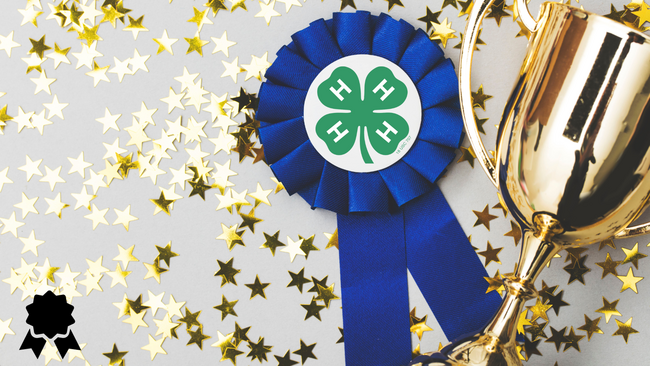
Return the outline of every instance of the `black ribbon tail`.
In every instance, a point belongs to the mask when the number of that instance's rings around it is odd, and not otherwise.
[[[38,359],[45,345],[46,341],[45,339],[33,337],[30,330],[27,334],[20,347],[20,350],[31,349]]]
[[[81,350],[81,349],[74,336],[71,330],[68,336],[64,338],[58,338],[54,340],[55,345],[60,354],[62,358],[66,355],[68,350],[71,349],[77,350]]]

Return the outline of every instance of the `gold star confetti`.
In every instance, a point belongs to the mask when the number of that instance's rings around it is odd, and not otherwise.
[[[196,52],[201,56],[203,56],[202,47],[207,44],[209,43],[209,41],[205,41],[199,38],[199,35],[197,31],[197,34],[192,38],[184,38],[187,42],[189,46],[186,52],[186,54],[188,54],[192,52]]]
[[[450,23],[446,17],[440,24],[434,23],[432,24],[433,28],[434,28],[432,32],[429,36],[430,39],[434,41],[438,41],[442,44],[445,49],[449,39],[453,39],[458,37],[454,34],[456,31],[450,27],[453,25]]]
[[[427,317],[428,315],[423,316],[425,317],[419,318],[416,315],[416,309],[415,307],[409,312],[410,322],[410,332],[417,334],[419,340],[421,340],[424,332],[428,331],[432,331],[433,329],[426,325]]]
[[[269,283],[261,283],[257,274],[254,283],[250,284],[246,284],[244,285],[250,289],[251,289],[251,294],[250,299],[251,299],[258,295],[265,299],[266,299],[266,296],[264,291],[266,287],[267,287],[271,284]]]
[[[626,248],[621,248],[621,250],[625,253],[626,257],[622,262],[621,264],[631,263],[635,266],[634,267],[638,269],[638,260],[639,260],[648,256],[644,254],[643,254],[638,251],[638,243],[636,243],[634,247],[631,250]]]
[[[609,323],[610,318],[613,316],[621,316],[621,313],[616,310],[616,307],[620,299],[618,299],[610,303],[604,296],[603,299],[603,307],[595,311],[604,314],[606,319],[606,323]]]
[[[103,353],[103,355],[110,359],[108,365],[111,366],[120,364],[121,361],[122,363],[123,358],[128,352],[129,351],[124,352],[120,352],[117,347],[115,343],[114,343],[112,351],[107,353]]]
[[[584,316],[585,320],[585,324],[577,329],[580,330],[587,332],[588,341],[589,341],[592,335],[596,333],[599,334],[603,334],[603,332],[598,326],[598,324],[601,319],[601,317],[595,318],[597,319],[592,320],[585,314]]]
[[[501,264],[501,263],[498,257],[499,252],[504,248],[495,248],[493,249],[489,241],[487,243],[487,250],[483,251],[477,253],[485,258],[485,267],[487,267],[491,262],[495,262],[499,264]]]
[[[617,319],[615,319],[615,320],[617,324],[618,328],[613,334],[613,336],[619,335],[623,336],[624,339],[626,343],[628,342],[628,338],[630,334],[634,334],[639,333],[638,331],[634,329],[631,325],[633,317],[630,317],[625,323],[621,322]]]
[[[629,268],[627,275],[623,276],[615,276],[623,283],[622,285],[621,292],[625,291],[626,289],[630,289],[636,293],[638,293],[637,287],[636,284],[644,278],[642,277],[635,277],[632,268]]]
[[[157,54],[159,54],[164,51],[166,51],[173,55],[173,52],[172,45],[178,41],[178,39],[176,38],[169,38],[168,35],[166,28],[163,32],[162,36],[159,38],[153,38],[154,42],[158,44]]]

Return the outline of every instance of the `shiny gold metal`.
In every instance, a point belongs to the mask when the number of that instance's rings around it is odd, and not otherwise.
[[[462,111],[469,140],[480,163],[499,191],[501,200],[522,228],[523,242],[516,273],[503,281],[507,292],[498,312],[485,328],[464,339],[456,340],[439,352],[413,361],[425,365],[521,366],[515,343],[517,321],[526,301],[538,297],[533,283],[550,259],[563,248],[586,245],[613,237],[629,237],[650,232],[650,224],[626,228],[647,207],[650,191],[650,37],[617,22],[564,4],[548,2],[542,4],[537,22],[530,14],[524,0],[516,0],[523,24],[532,32],[526,56],[503,115],[498,134],[496,165],[492,162],[479,136],[473,113],[470,82],[472,55],[480,24],[494,0],[476,2],[469,18],[461,50],[460,73],[460,91]]]

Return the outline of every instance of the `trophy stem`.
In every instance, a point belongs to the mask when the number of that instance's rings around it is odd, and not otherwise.
[[[519,318],[519,314],[523,311],[524,305],[528,300],[536,298],[538,294],[534,286],[534,282],[545,266],[563,247],[530,231],[524,233],[522,248],[517,268],[515,275],[504,278],[503,283],[507,291],[502,304],[492,320],[486,327],[483,332],[499,339],[499,343],[504,344],[515,341],[517,325]]]
[[[534,220],[534,228],[525,228],[522,246],[519,258],[519,263],[514,275],[506,277],[503,282],[507,292],[499,309],[490,322],[481,330],[473,335],[457,339],[438,353],[433,354],[424,362],[414,363],[421,365],[486,366],[521,366],[521,362],[517,353],[515,342],[519,317],[527,300],[536,298],[538,294],[534,286],[534,282],[545,266],[564,246],[552,242],[552,237],[565,232],[557,219],[547,213],[536,213]]]

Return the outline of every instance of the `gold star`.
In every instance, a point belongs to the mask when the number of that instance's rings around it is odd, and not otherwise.
[[[279,240],[279,231],[280,233],[279,229],[274,235],[270,235],[266,233],[263,233],[264,237],[265,237],[265,241],[260,248],[261,249],[266,248],[270,249],[271,252],[273,256],[275,255],[275,251],[277,247],[281,247],[286,245],[280,241]]]
[[[417,334],[419,340],[421,340],[424,332],[428,331],[432,331],[433,329],[426,325],[428,314],[421,318],[416,317],[416,306],[409,312],[410,320],[410,332]]]
[[[129,317],[121,321],[124,323],[131,324],[131,329],[134,334],[138,327],[149,328],[149,324],[144,321],[144,317],[147,312],[143,311],[136,312],[132,306],[129,310]]]
[[[200,311],[193,313],[186,307],[185,308],[185,316],[179,319],[178,321],[186,324],[186,329],[190,329],[195,325],[200,327],[201,323],[198,322],[198,316],[200,315],[201,311]]]
[[[222,297],[222,303],[219,305],[212,307],[217,310],[221,311],[222,317],[222,321],[229,315],[237,316],[236,312],[234,311],[234,307],[237,303],[240,300],[234,300],[236,301],[229,302],[223,294]]]
[[[121,363],[123,359],[123,357],[129,352],[127,351],[123,352],[119,352],[118,348],[117,348],[115,343],[114,343],[112,351],[108,353],[103,353],[103,355],[109,358],[109,366],[117,365]]]
[[[571,264],[564,267],[565,271],[571,275],[568,282],[569,284],[577,280],[583,284],[584,284],[584,275],[591,270],[585,266],[586,256],[576,259],[571,255]]]
[[[251,295],[250,299],[254,298],[255,296],[259,295],[265,299],[266,299],[265,293],[264,292],[265,288],[269,286],[271,284],[269,283],[261,283],[257,274],[254,283],[250,284],[246,284],[244,285],[250,289],[251,289]]]
[[[616,247],[613,241],[613,238],[610,238],[600,242],[599,247],[599,252],[604,246],[608,246],[614,249],[616,249]]]
[[[192,38],[183,38],[188,42],[189,46],[188,49],[186,53],[187,54],[192,53],[190,52],[196,51],[201,57],[202,55],[202,47],[207,44],[209,43],[209,41],[205,41],[199,38],[199,35],[197,31],[197,34]]]
[[[264,337],[259,337],[257,344],[249,340],[247,345],[251,350],[246,357],[251,357],[251,361],[254,361],[256,358],[261,364],[262,360],[267,361],[266,353],[270,352],[273,346],[264,346]]]
[[[511,226],[511,230],[507,233],[503,235],[512,237],[515,243],[517,246],[521,238],[522,234],[518,224],[513,221],[510,221]]]
[[[237,78],[238,74],[244,71],[241,67],[238,66],[238,57],[237,57],[232,61],[234,62],[228,63],[223,60],[221,61],[225,69],[221,76],[222,78],[227,77],[231,77],[234,83],[237,83]]]
[[[242,239],[241,235],[243,235],[244,231],[238,231],[239,227],[235,225],[228,227],[221,222],[222,233],[215,239],[220,240],[225,240],[227,245],[230,252],[237,244],[245,246]]]
[[[25,218],[29,213],[33,213],[38,214],[38,212],[35,208],[34,206],[36,202],[39,198],[37,197],[30,199],[26,196],[24,192],[22,194],[22,198],[21,202],[14,205],[14,207],[21,209],[22,213],[22,219],[26,219]]]
[[[324,302],[326,307],[329,308],[329,307],[331,300],[334,300],[339,299],[341,298],[334,294],[334,284],[333,284],[328,287],[323,286],[319,284],[317,284],[317,286],[319,296],[315,298],[317,299],[315,300],[320,300]]]
[[[14,41],[13,40],[13,31],[12,31],[5,37],[4,37],[0,35],[0,50],[4,50],[9,58],[10,56],[11,58],[11,53],[12,49],[20,46],[20,44]]]
[[[128,156],[124,157],[119,154],[117,152],[115,153],[116,161],[120,166],[120,171],[123,177],[126,178],[128,177],[128,171],[132,169],[139,169],[139,165],[137,161],[133,162],[132,157],[133,153],[130,153]]]
[[[0,341],[1,343],[4,338],[4,336],[8,334],[11,335],[15,335],[14,331],[10,330],[10,325],[13,319],[14,318],[9,318],[8,320],[4,321],[3,322],[0,318]]]
[[[341,11],[347,7],[348,5],[356,10],[357,8],[354,2],[354,0],[341,0],[341,2],[340,11]]]
[[[28,7],[25,9],[18,9],[18,11],[22,14],[23,18],[20,25],[22,26],[28,23],[32,23],[36,28],[38,28],[37,19],[37,17],[44,13],[42,11],[38,11],[33,7]]]
[[[52,213],[56,214],[59,218],[61,218],[62,210],[65,208],[71,206],[67,204],[66,204],[61,201],[61,193],[59,192],[55,198],[51,199],[45,198],[45,200],[48,204],[48,208],[46,212],[45,211],[45,215]]]
[[[99,172],[99,174],[106,177],[106,184],[109,186],[113,179],[123,180],[123,178],[120,174],[119,170],[120,168],[120,164],[111,164],[109,160],[104,160],[105,162],[105,169]]]
[[[425,22],[426,26],[426,31],[429,32],[431,28],[434,24],[438,24],[439,22],[438,18],[442,12],[442,11],[435,12],[435,13],[430,10],[428,6],[426,6],[426,15],[422,17],[417,19],[419,21]]]
[[[490,95],[484,94],[483,89],[483,85],[481,84],[476,93],[472,91],[472,99],[473,107],[475,108],[479,107],[485,111],[486,109],[485,105],[485,101],[486,101],[492,98],[492,96]]]
[[[51,95],[50,85],[56,81],[56,78],[47,78],[46,72],[42,71],[39,76],[38,78],[30,78],[30,80],[36,84],[35,95],[42,91],[46,92],[47,94]]]
[[[504,290],[503,279],[502,281],[501,276],[498,269],[494,277],[483,277],[488,283],[488,287],[486,291],[486,293],[488,293],[492,291],[496,291],[502,293]]]
[[[162,344],[165,340],[165,336],[162,337],[158,340],[154,340],[156,339],[149,334],[148,333],[148,337],[149,339],[148,344],[140,348],[142,349],[150,352],[150,355],[152,362],[158,353],[163,354],[167,354],[167,352],[162,348]]]
[[[458,16],[459,18],[466,15],[469,15],[473,7],[473,0],[468,0],[464,2],[460,0],[458,2],[461,6],[461,8]]]
[[[462,163],[460,162],[466,161],[470,164],[473,169],[474,165],[474,160],[476,156],[471,146],[467,148],[462,146],[458,147],[461,151],[461,155],[457,163]]]
[[[548,322],[549,321],[548,317],[546,313],[552,306],[553,305],[544,305],[538,297],[535,305],[526,307],[532,312],[532,314],[531,321],[535,321],[536,319],[541,317],[543,319]]]
[[[46,45],[45,42],[45,35],[44,35],[37,41],[30,38],[29,39],[32,45],[32,47],[28,52],[29,54],[33,53],[37,55],[42,59],[43,59],[45,50],[46,51],[52,49],[52,48]]]
[[[620,299],[618,299],[610,303],[603,296],[603,307],[595,311],[604,314],[606,318],[606,323],[608,323],[611,317],[611,316],[615,315],[617,316],[621,316],[621,313],[616,310],[616,307]]]
[[[124,31],[131,31],[134,37],[134,41],[135,39],[136,41],[140,31],[148,31],[148,29],[142,25],[142,20],[143,22],[144,15],[137,19],[137,20],[132,18],[131,16],[128,16],[129,21],[129,25],[123,28]]]
[[[101,210],[97,209],[97,208],[93,203],[92,207],[92,211],[91,213],[84,216],[84,218],[86,218],[92,221],[93,223],[93,229],[94,231],[99,224],[109,225],[105,218],[105,215],[108,210],[108,208]]]
[[[221,361],[229,360],[234,364],[232,365],[236,365],[236,357],[239,355],[245,353],[241,351],[240,351],[233,347],[230,347],[225,350],[225,352],[222,352],[222,357]]]
[[[260,6],[260,12],[255,15],[254,17],[258,17],[259,18],[263,17],[267,23],[267,27],[270,23],[272,17],[281,16],[281,14],[274,10],[275,2],[275,0],[270,0],[267,5],[262,1],[258,1]]]
[[[305,361],[309,358],[317,359],[315,355],[313,353],[313,349],[316,345],[316,343],[314,343],[310,345],[306,345],[302,339],[300,341],[300,349],[293,352],[293,354],[296,354],[301,356],[301,362],[303,365]]]
[[[122,270],[120,263],[116,263],[116,269],[113,271],[106,272],[112,279],[111,288],[118,284],[122,284],[126,289],[128,286],[126,282],[126,277],[132,272],[130,271]]]
[[[601,316],[596,319],[592,320],[584,314],[585,322],[585,324],[577,329],[580,330],[585,331],[587,332],[588,342],[594,333],[603,334],[603,332],[598,326],[598,324],[601,319]]]
[[[489,213],[489,205],[486,205],[483,211],[477,211],[473,210],[474,214],[477,216],[477,220],[474,224],[474,228],[475,227],[479,225],[484,225],[489,231],[490,229],[490,222],[498,217]]]
[[[222,287],[227,283],[231,283],[237,285],[235,278],[235,274],[236,275],[241,272],[241,270],[233,268],[233,264],[234,258],[232,258],[226,263],[222,262],[218,259],[217,261],[220,267],[219,271],[215,272],[214,276],[221,276],[222,280],[221,287]]]
[[[206,24],[213,24],[213,22],[209,20],[208,16],[207,18],[207,13],[209,9],[205,9],[204,11],[200,11],[195,7],[193,8],[194,12],[194,16],[187,21],[187,22],[191,22],[196,23],[199,33],[201,30],[203,25]]]
[[[395,5],[399,6],[404,7],[404,6],[401,1],[402,0],[384,0],[388,2],[388,12],[390,12],[390,11]]]
[[[241,228],[247,227],[252,231],[250,232],[254,233],[254,226],[255,224],[263,221],[263,220],[256,217],[255,218],[254,208],[251,208],[250,213],[246,214],[241,213],[239,214],[242,219],[242,223],[240,227]]]
[[[89,47],[93,42],[103,40],[97,33],[99,25],[99,24],[91,28],[87,27],[84,23],[83,26],[83,32],[78,32],[78,38],[76,39],[85,40],[87,43]]]
[[[646,1],[642,1],[638,10],[631,13],[639,17],[639,24],[638,22],[639,27],[643,26],[646,22],[650,21],[650,6],[649,6],[644,2]]]
[[[632,268],[629,268],[627,275],[623,276],[616,276],[617,278],[623,282],[622,289],[621,287],[621,292],[625,291],[626,289],[630,289],[636,293],[638,293],[637,286],[636,288],[636,283],[642,280],[645,277],[636,277],[634,276]]]
[[[622,264],[631,263],[635,266],[634,267],[638,269],[638,260],[647,257],[647,255],[643,254],[638,251],[638,243],[636,243],[634,247],[631,250],[626,248],[621,248],[621,250],[625,253],[626,257],[623,261]]]
[[[81,207],[85,207],[89,210],[91,210],[90,203],[90,201],[97,197],[95,196],[97,195],[89,195],[85,187],[81,187],[81,191],[79,194],[73,193],[70,194],[76,199],[75,210],[76,210]]]
[[[524,331],[530,333],[532,343],[533,341],[534,343],[537,339],[542,338],[547,338],[544,329],[547,326],[548,322],[542,323],[532,322],[528,328]]]
[[[164,261],[168,267],[170,266],[170,262],[171,258],[178,256],[178,254],[172,251],[171,248],[171,242],[170,240],[164,248],[156,245],[156,248],[158,252],[159,253],[157,258]]]
[[[290,283],[287,286],[287,288],[293,286],[297,287],[299,289],[300,293],[302,293],[303,285],[312,281],[304,277],[304,266],[298,273],[294,273],[290,271],[288,271],[292,279]]]
[[[559,348],[560,349],[562,344],[567,342],[568,340],[565,335],[566,331],[566,327],[558,331],[556,330],[551,326],[550,329],[552,333],[552,336],[548,338],[545,342],[548,343],[554,343],[557,351],[559,352]]]
[[[157,43],[159,47],[158,46],[157,54],[159,54],[164,51],[166,51],[173,55],[173,52],[172,45],[178,41],[178,39],[168,37],[167,30],[165,29],[161,38],[153,38],[153,40]]]
[[[68,173],[69,174],[77,173],[83,178],[85,178],[85,169],[92,166],[94,164],[90,163],[89,163],[84,160],[84,153],[83,151],[79,154],[78,158],[75,159],[68,157],[69,162],[71,163],[71,167]]]
[[[501,22],[502,18],[513,16],[505,10],[505,0],[496,0],[492,5],[490,8],[490,13],[485,17],[488,18],[494,18],[497,23],[499,27]]]
[[[454,34],[456,31],[450,27],[453,25],[445,18],[442,23],[438,24],[434,23],[432,25],[434,29],[430,35],[429,38],[434,41],[440,41],[445,49],[449,39],[453,39],[458,37]]]
[[[125,270],[131,261],[135,262],[140,261],[134,256],[133,255],[134,245],[133,245],[127,249],[125,249],[119,244],[117,244],[119,253],[116,257],[113,258],[114,261],[120,261],[124,267]]]
[[[618,274],[616,269],[619,264],[622,262],[618,261],[613,261],[611,258],[609,253],[607,253],[605,262],[597,262],[596,265],[597,265],[603,269],[603,273],[602,274],[601,279],[605,277],[606,275],[611,274],[614,276],[618,277]]]
[[[575,335],[573,327],[571,327],[569,333],[564,337],[566,338],[564,350],[565,351],[570,348],[574,348],[578,351],[580,351],[579,345],[578,343],[581,339],[585,337],[586,336],[580,335]]]
[[[187,331],[190,336],[190,339],[186,345],[195,344],[202,350],[202,344],[203,340],[211,338],[212,337],[203,334],[202,331],[202,325],[200,325],[196,331],[193,331],[188,329]]]
[[[165,272],[169,269],[161,268],[159,264],[159,259],[160,258],[156,257],[152,264],[144,263],[143,261],[143,263],[147,270],[147,274],[145,275],[144,279],[147,279],[153,277],[159,284],[160,282],[160,275]]]
[[[125,227],[126,231],[128,231],[130,222],[133,221],[138,220],[138,218],[130,214],[131,205],[129,205],[124,209],[126,210],[121,211],[115,208],[114,209],[115,214],[116,212],[117,217],[113,223],[112,225],[117,225],[121,224]]]
[[[307,309],[307,313],[304,320],[306,320],[312,317],[312,316],[319,320],[321,320],[320,315],[320,311],[324,309],[325,309],[325,305],[318,305],[316,302],[316,297],[312,297],[310,303],[308,304],[300,304],[306,311]]]
[[[632,334],[639,333],[638,331],[631,327],[632,319],[634,318],[630,317],[624,324],[616,319],[615,318],[618,328],[613,334],[613,336],[619,335],[623,336],[624,339],[626,343],[627,343],[629,335]]]
[[[239,8],[243,8],[246,12],[247,10],[245,3],[245,0],[229,0],[231,4],[231,10],[230,8],[231,14],[235,9]]]
[[[493,249],[489,241],[487,243],[487,247],[486,251],[478,252],[478,254],[485,257],[485,267],[486,267],[493,261],[497,263],[502,264],[501,263],[498,257],[498,253],[504,248],[495,248]]]
[[[284,248],[279,251],[288,253],[290,256],[290,260],[292,263],[296,256],[296,255],[300,255],[305,256],[305,252],[301,249],[301,245],[303,241],[302,239],[299,240],[295,242],[288,236],[287,235],[287,239],[288,243],[285,248]]]
[[[168,312],[162,320],[152,319],[156,324],[158,328],[155,335],[163,334],[162,338],[178,338],[176,334],[176,329],[181,325],[172,321],[171,322],[171,317]]]
[[[336,228],[334,232],[335,233],[330,234],[328,233],[324,233],[328,240],[328,242],[325,248],[326,249],[333,247],[334,247],[339,250],[338,231]]]
[[[211,0],[203,6],[209,7],[213,12],[213,17],[215,17],[219,11],[220,10],[228,10],[224,3],[224,0]]]

